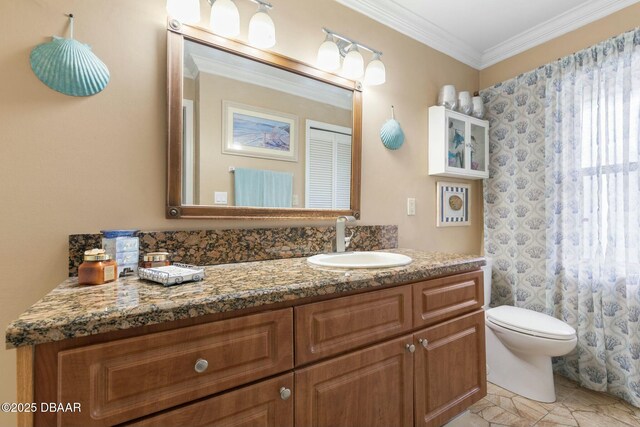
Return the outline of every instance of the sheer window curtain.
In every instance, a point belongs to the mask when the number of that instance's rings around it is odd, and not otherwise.
[[[640,176],[639,168],[640,134],[640,28],[559,60],[483,92],[492,124],[491,140],[493,175],[485,184],[485,249],[488,256],[495,256],[498,296],[507,294],[503,286],[512,294],[497,303],[511,303],[547,312],[571,324],[578,331],[578,346],[574,352],[555,361],[555,369],[589,388],[613,393],[638,406],[640,402]],[[534,233],[532,241],[544,247],[543,268],[525,256],[508,257],[510,241],[503,237],[502,243],[491,236],[498,209],[508,202],[496,189],[496,176],[500,181],[506,178],[499,164],[505,155],[504,142],[498,141],[495,131],[505,129],[509,142],[510,128],[522,121],[525,132],[516,135],[517,141],[527,141],[529,129],[542,124],[544,137],[535,143],[544,151],[542,171],[518,167],[511,180],[543,181],[544,196],[537,201],[516,197],[515,205],[524,204],[544,221],[543,230],[537,233],[518,221],[499,231],[514,238],[519,233]],[[509,123],[508,110],[523,100],[523,94],[530,94],[523,107],[532,102],[539,102],[542,110],[531,115],[515,113],[517,118]],[[526,262],[532,266],[526,271],[511,268],[501,272],[499,264],[504,257],[512,264]],[[537,274],[545,277],[544,283],[532,287],[529,279]],[[502,102],[508,103],[501,114],[494,108]],[[538,89],[531,94],[532,86]]]

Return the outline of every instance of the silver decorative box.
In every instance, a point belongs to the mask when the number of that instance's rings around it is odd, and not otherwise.
[[[165,286],[169,286],[178,285],[187,282],[204,280],[205,275],[204,268],[186,264],[176,263],[170,266],[167,266],[151,268],[138,268],[138,276],[143,279],[163,284]]]

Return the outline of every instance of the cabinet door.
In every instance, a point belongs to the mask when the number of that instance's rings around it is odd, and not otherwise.
[[[192,404],[188,405],[124,425],[134,427],[190,426],[190,427],[207,426],[260,427],[293,427],[293,399],[290,394],[293,387],[293,374],[288,374],[246,387]],[[283,387],[285,392],[281,395]]]
[[[409,335],[299,370],[295,374],[295,425],[307,427],[346,427],[355,426],[380,427],[413,426],[413,355],[406,346],[410,344],[413,336]]]
[[[470,139],[468,147],[470,156],[469,166],[472,173],[486,174],[485,178],[488,178],[488,153],[489,149],[488,132],[488,128],[484,121],[478,121],[470,121]]]
[[[481,310],[420,331],[414,334],[416,344],[415,359],[415,412],[416,426],[431,427],[440,426],[486,395],[486,382],[484,312]]]
[[[465,169],[468,169],[468,158],[466,150],[468,135],[467,136],[468,130],[466,126],[466,122],[447,111],[447,128],[446,132],[447,140],[447,165],[449,170],[454,173],[465,173]]]

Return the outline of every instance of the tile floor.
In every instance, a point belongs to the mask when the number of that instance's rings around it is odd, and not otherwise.
[[[560,376],[555,377],[557,401],[551,404],[537,402],[522,397],[489,383],[487,396],[469,408],[469,412],[450,422],[446,427],[501,427],[505,426],[516,427],[563,427],[567,426],[580,427],[640,427],[640,410],[610,395],[591,391],[581,387],[565,378]]]

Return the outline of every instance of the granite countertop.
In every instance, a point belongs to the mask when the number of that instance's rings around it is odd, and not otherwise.
[[[44,343],[200,316],[208,314],[226,312],[316,296],[336,294],[357,290],[418,281],[438,276],[476,269],[485,264],[484,258],[478,256],[402,249],[389,250],[413,257],[413,262],[406,266],[381,269],[336,269],[313,266],[307,263],[306,258],[298,258],[219,265],[206,267],[206,280],[170,287],[140,280],[136,277],[124,278],[101,286],[79,286],[76,278],[71,278],[61,284],[12,322],[6,329],[6,348]]]

